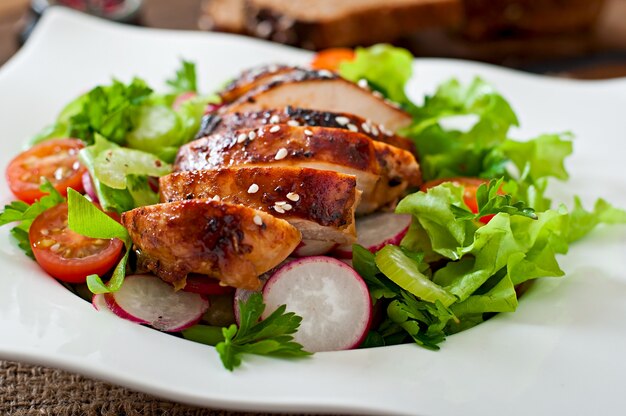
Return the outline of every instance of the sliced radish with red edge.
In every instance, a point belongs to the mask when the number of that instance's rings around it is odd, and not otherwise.
[[[153,275],[132,275],[126,277],[123,285],[118,292],[105,294],[104,298],[109,309],[120,317],[138,323],[150,325],[156,329],[167,332],[178,332],[191,326],[198,322],[209,307],[209,302],[202,295],[181,291],[175,291],[172,286]]]
[[[412,215],[389,213],[378,213],[356,219],[357,243],[373,253],[388,245],[399,245],[401,241],[408,231],[412,219]],[[352,245],[344,245],[335,249],[333,253],[338,257],[348,259],[352,259]]]
[[[263,290],[263,296],[266,308],[261,318],[265,318],[283,304],[287,305],[287,311],[294,312],[303,318],[298,332],[294,335],[295,341],[303,345],[304,349],[310,352],[345,350],[358,347],[365,338],[369,329],[372,309],[369,292],[365,283],[355,270],[339,260],[330,257],[319,256],[304,258],[292,261],[275,272],[266,283]]]

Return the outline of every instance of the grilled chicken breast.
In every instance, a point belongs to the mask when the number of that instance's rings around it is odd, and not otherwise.
[[[178,288],[184,287],[186,276],[190,273],[198,273],[219,279],[224,284],[235,287],[256,290],[261,286],[258,276],[279,264],[296,248],[301,240],[300,232],[287,222],[261,211],[239,205],[230,204],[218,201],[196,199],[135,208],[122,214],[122,223],[127,229],[138,252],[138,267],[148,270]]]
[[[278,167],[227,168],[215,170],[175,172],[160,179],[161,202],[169,202],[196,198],[210,199],[217,195],[225,202],[242,205],[269,213],[290,223],[301,232],[303,240],[317,240],[334,242],[340,244],[352,244],[356,237],[354,214],[360,193],[356,189],[355,177],[334,172],[303,168],[282,166]]]
[[[270,81],[279,75],[283,75],[299,69],[297,67],[275,64],[273,65],[266,65],[249,69],[241,73],[239,77],[230,82],[223,90],[218,93],[223,102],[230,103],[253,89]]]
[[[294,166],[333,171],[356,176],[357,189],[364,193],[357,208],[357,213],[369,213],[398,199],[409,186],[418,185],[421,180],[419,168],[414,156],[409,152],[381,142],[377,142],[362,134],[347,130],[317,127],[296,127],[276,124],[251,130],[244,130],[218,135],[213,135],[188,143],[179,150],[174,167],[175,171],[214,169],[237,166]]]
[[[274,109],[254,112],[240,113],[209,114],[204,116],[201,129],[196,137],[198,138],[214,134],[222,134],[233,130],[257,128],[269,124],[287,124],[293,126],[310,126],[327,127],[344,129],[364,134],[376,141],[381,141],[411,152],[415,154],[415,147],[412,141],[404,137],[396,135],[380,126],[353,114],[345,113],[337,113],[298,108],[288,106],[282,109]]]
[[[352,113],[383,126],[383,130],[395,131],[410,124],[412,120],[410,115],[380,95],[356,84],[346,80],[331,72],[324,70],[318,71],[300,69],[289,71],[282,75],[267,78],[265,83],[260,82],[253,84],[253,88],[230,104],[222,108],[221,112],[248,112],[279,108],[289,106],[307,108],[322,111]],[[244,86],[239,89],[244,90]]]

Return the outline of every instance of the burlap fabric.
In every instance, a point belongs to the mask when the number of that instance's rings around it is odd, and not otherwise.
[[[80,416],[121,416],[148,415],[171,416],[252,416],[252,413],[231,412],[198,408],[175,403],[99,381],[88,379],[84,377],[59,370],[4,361],[0,361],[0,415],[23,416],[29,415]]]

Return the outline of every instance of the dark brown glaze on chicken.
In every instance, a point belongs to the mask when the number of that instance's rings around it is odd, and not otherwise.
[[[198,273],[219,279],[223,284],[235,287],[256,290],[261,285],[258,276],[279,264],[295,249],[301,240],[300,232],[288,223],[269,214],[246,207],[217,201],[196,199],[136,208],[122,214],[122,223],[127,229],[138,252],[138,267],[151,272],[178,288],[184,287],[186,276],[190,273]]]
[[[240,204],[269,213],[287,221],[299,229],[304,240],[314,240],[333,241],[339,244],[348,244],[354,242],[356,235],[354,219],[355,210],[360,194],[357,190],[355,177],[335,172],[304,168],[279,166],[255,167],[225,168],[217,170],[188,171],[172,173],[160,179],[161,202],[168,202],[198,198],[210,199],[217,195],[225,202]]]
[[[338,128],[362,133],[374,140],[383,142],[411,152],[415,155],[415,145],[411,140],[388,131],[379,125],[352,114],[313,110],[288,106],[282,109],[273,109],[262,111],[242,113],[217,113],[204,116],[202,127],[198,133],[197,138],[215,134],[222,134],[235,130],[256,128],[271,124],[287,124],[297,126],[308,126]]]
[[[421,182],[420,171],[414,156],[409,152],[381,142],[377,142],[362,134],[347,130],[318,127],[295,127],[284,125],[272,125],[250,130],[241,130],[229,133],[209,136],[184,145],[179,151],[174,166],[175,171],[214,169],[237,166],[293,166],[335,171],[356,176],[357,188],[364,193],[356,213],[367,213],[396,200],[410,186],[416,186]]]
[[[354,114],[379,125],[383,125],[383,131],[394,132],[401,128],[409,125],[412,121],[412,117],[395,104],[385,99],[379,94],[340,77],[334,73],[325,70],[317,71],[299,69],[274,77],[267,78],[265,83],[259,83],[231,103],[221,108],[219,113],[236,112],[240,113],[284,108],[288,106],[340,113],[349,113]]]
[[[267,82],[277,76],[285,74],[298,69],[297,67],[275,64],[271,65],[266,65],[249,69],[243,72],[235,79],[228,84],[223,90],[218,93],[223,102],[227,103],[235,100],[249,91]]]

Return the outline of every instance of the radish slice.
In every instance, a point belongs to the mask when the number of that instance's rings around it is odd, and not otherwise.
[[[175,99],[171,107],[175,110],[179,110],[182,104],[196,97],[197,95],[195,92],[191,91],[187,92],[185,92],[178,95]]]
[[[369,329],[371,318],[371,300],[366,284],[354,270],[339,260],[333,258],[319,256],[300,259],[289,263],[278,270],[267,282],[263,290],[263,296],[266,308],[261,318],[266,318],[281,305],[287,305],[287,311],[294,312],[303,318],[300,327],[294,338],[309,352],[344,350],[357,347],[365,338]]]
[[[155,276],[151,275],[132,275],[126,277],[124,283],[119,291],[104,295],[108,308],[119,317],[138,323],[147,324],[159,330],[167,332],[178,332],[197,323],[209,307],[209,302],[200,295],[181,291],[175,291],[173,287]]]
[[[82,182],[85,192],[91,199],[94,203],[98,203],[99,201],[97,194],[94,187],[93,181],[89,172],[87,170],[82,176]]]
[[[364,247],[373,253],[390,244],[397,245],[399,244],[408,231],[412,219],[412,215],[389,213],[378,213],[357,219],[356,223],[357,239],[356,243]],[[334,250],[333,254],[341,258],[352,259],[352,245],[343,245]]]
[[[301,257],[316,256],[325,254],[329,252],[337,246],[337,244],[331,241],[311,240],[302,240],[298,246],[294,251],[292,255],[296,257]]]

